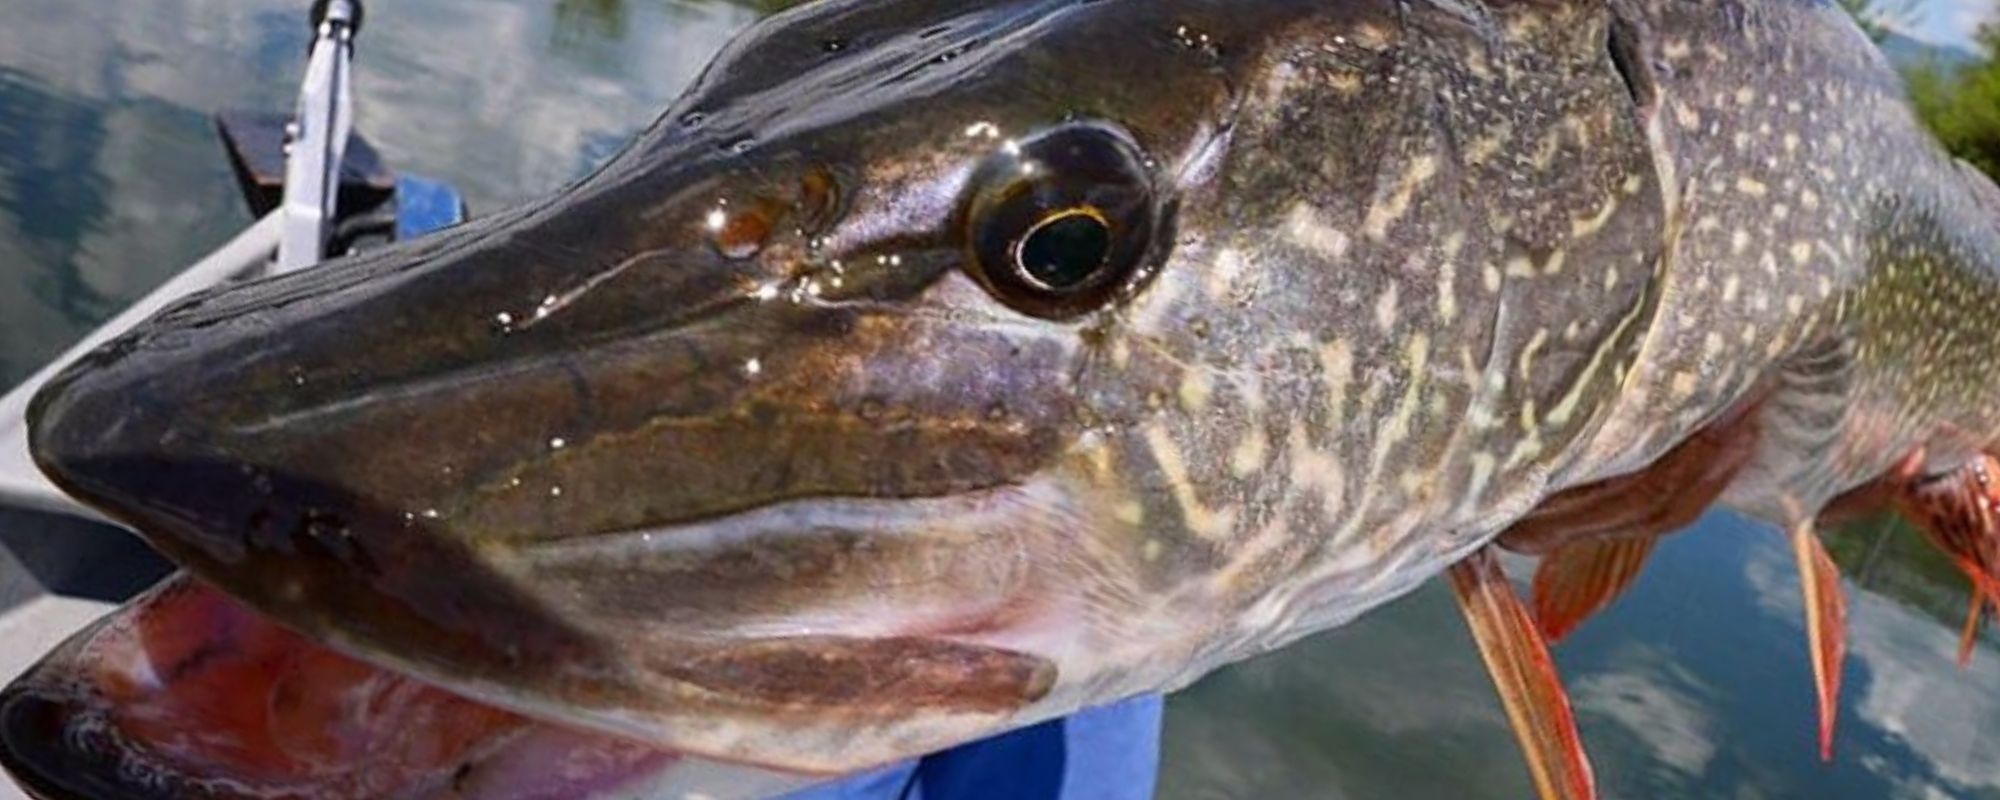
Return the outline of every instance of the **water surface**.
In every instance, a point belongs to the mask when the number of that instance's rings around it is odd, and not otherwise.
[[[1663,547],[1629,599],[1580,631],[1558,652],[1607,797],[2000,798],[2000,655],[1987,646],[1964,675],[1951,663],[1965,590],[1948,565],[1907,532],[1871,522],[1838,532],[1831,544],[1850,575],[1852,639],[1836,764],[1819,764],[1797,583],[1780,536],[1732,515],[1713,514]],[[284,108],[292,96],[307,38],[301,3],[255,0],[0,0],[0,384],[12,385],[102,320],[247,222],[208,117],[220,107]],[[544,194],[588,171],[667,105],[733,31],[779,4],[638,0],[377,0],[361,42],[359,127],[396,166],[457,183],[479,213]],[[1517,798],[1531,795],[1514,743],[1447,591],[1435,584],[1353,625],[1216,674],[1170,701],[1162,793],[1165,798]]]

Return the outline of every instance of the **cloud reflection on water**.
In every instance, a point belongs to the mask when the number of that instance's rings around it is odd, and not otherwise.
[[[293,102],[309,32],[301,0],[4,0],[6,24],[0,26],[0,384],[12,385],[112,313],[231,235],[247,221],[208,118],[228,106],[283,110]],[[587,172],[655,118],[732,34],[762,12],[731,3],[666,0],[419,0],[375,8],[362,35],[357,79],[359,127],[396,167],[453,181],[481,212],[542,196]]]

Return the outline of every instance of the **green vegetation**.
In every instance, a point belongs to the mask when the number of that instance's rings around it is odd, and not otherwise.
[[[2000,180],[2000,20],[1983,26],[1975,37],[1984,52],[1982,59],[1954,66],[1932,58],[1928,63],[1906,64],[1902,69],[1913,103],[1921,119],[1952,154]],[[1890,43],[1899,28],[1907,28],[1916,21],[1919,0],[1836,0],[1837,4],[1852,16],[1860,28],[1879,45]]]
[[[1905,69],[1905,78],[1918,114],[1951,153],[2000,180],[2000,22],[1983,25],[1976,37],[1985,52],[1981,60],[1955,68],[1931,64]]]

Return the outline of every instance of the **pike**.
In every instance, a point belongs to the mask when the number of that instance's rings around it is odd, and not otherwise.
[[[770,18],[739,38],[671,110],[601,171],[548,200],[417,242],[189,299],[77,364],[37,397],[33,449],[44,471],[192,572],[62,648],[0,700],[0,761],[49,796],[477,794],[544,757],[599,767],[558,793],[623,792],[676,753],[827,775],[879,764],[1140,693],[1177,690],[1209,671],[1347,621],[1448,573],[1546,798],[1592,797],[1592,778],[1545,644],[1618,596],[1661,537],[1717,501],[1769,522],[1789,538],[1801,569],[1823,754],[1830,755],[1844,645],[1841,583],[1814,530],[1823,513],[1898,507],[1959,562],[1976,587],[1969,632],[2000,593],[1991,460],[2000,420],[2000,189],[1944,154],[1912,118],[1895,73],[1837,8],[1805,0],[828,0]],[[1545,555],[1526,603],[1496,565],[1500,547]]]

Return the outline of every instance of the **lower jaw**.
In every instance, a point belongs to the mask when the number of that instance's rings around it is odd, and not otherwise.
[[[72,639],[0,694],[0,760],[33,794],[54,798],[286,797],[361,798],[448,796],[489,800],[627,795],[643,787],[671,785],[689,760],[648,745],[548,724],[482,704],[336,653],[272,623],[187,577],[179,575]],[[762,779],[779,787],[804,783],[803,777],[764,774]]]

